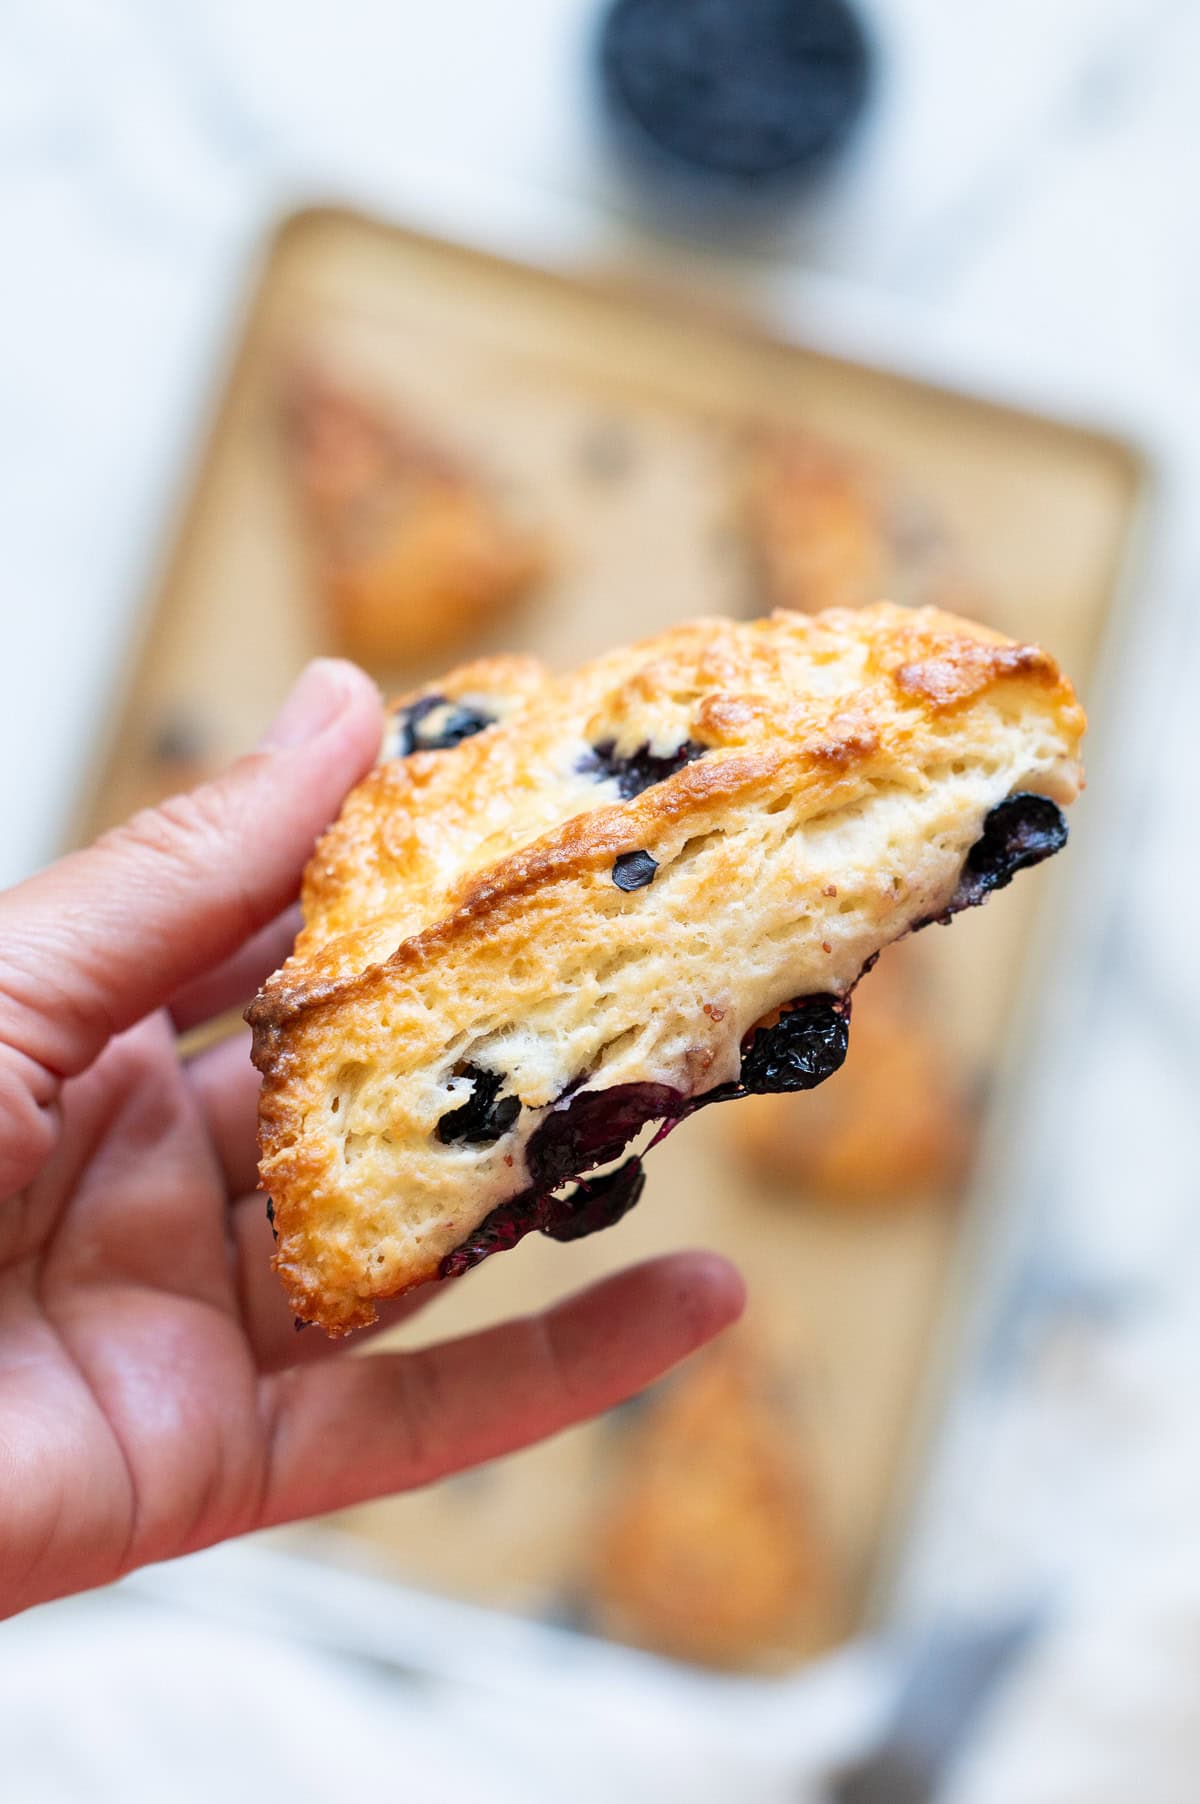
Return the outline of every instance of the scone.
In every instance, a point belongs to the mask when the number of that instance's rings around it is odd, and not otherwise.
[[[927,1005],[921,977],[899,947],[891,949],[855,997],[853,1038],[842,1070],[814,1096],[801,1098],[780,1094],[754,1096],[729,1115],[733,1147],[755,1177],[781,1192],[826,1204],[872,1208],[940,1198],[951,1193],[965,1174],[972,1136],[972,1110],[962,1067],[942,1035],[936,1013]]]
[[[796,431],[762,429],[749,435],[742,457],[738,495],[741,526],[761,596],[768,605],[815,612],[831,606],[860,606],[886,595],[906,605],[963,606],[974,599],[947,536],[931,510],[887,480],[879,470],[818,439]]]
[[[393,665],[450,650],[505,610],[544,573],[545,547],[538,535],[510,519],[481,475],[411,422],[307,367],[291,372],[285,395],[286,445],[335,643],[348,654],[368,664]]]
[[[846,1050],[850,991],[881,948],[916,927],[971,906],[1065,842],[1061,807],[1077,794],[1083,713],[1050,656],[947,616],[881,604],[863,610],[686,623],[557,677],[522,659],[472,665],[396,707],[384,759],[351,795],[305,873],[303,933],[249,1010],[261,1074],[261,1180],[275,1211],[277,1269],[298,1314],[336,1333],[372,1321],[377,1300],[465,1269],[536,1227],[565,1241],[612,1221],[636,1201],[643,1179],[638,1158],[564,1192],[567,1182],[615,1160],[647,1121],[669,1125],[702,1104],[757,1091],[810,1088],[839,1066]]]
[[[840,1590],[833,1551],[819,1513],[788,1399],[776,1391],[773,1374],[744,1335],[731,1337],[693,1360],[646,1401],[631,1426],[596,1527],[586,1592],[599,1626],[614,1636],[674,1657],[721,1666],[757,1664],[776,1650],[814,1652],[823,1628],[828,1633]]]

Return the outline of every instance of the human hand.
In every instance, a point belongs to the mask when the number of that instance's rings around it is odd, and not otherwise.
[[[734,1319],[742,1304],[740,1280],[719,1257],[680,1253],[618,1274],[542,1314],[418,1351],[348,1359],[316,1332],[298,1336],[269,1264],[270,1234],[255,1174],[256,1079],[241,1035],[180,1063],[175,1033],[242,1000],[286,952],[294,924],[287,913],[313,841],[375,756],[381,728],[377,695],[354,667],[325,661],[309,668],[259,750],[214,782],[144,814],[0,897],[0,1614],[114,1579],[133,1568],[244,1532],[415,1486],[547,1436],[635,1392]]]

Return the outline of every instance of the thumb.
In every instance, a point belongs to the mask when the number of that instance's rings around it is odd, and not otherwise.
[[[314,841],[377,754],[381,731],[379,697],[366,675],[348,663],[323,659],[307,667],[259,748],[214,781],[148,810],[0,897],[0,1048],[7,1049],[5,1073],[12,1074],[12,1053],[35,1066],[43,1090],[85,1069],[109,1039],[160,1005],[186,982],[228,956],[291,901]]]

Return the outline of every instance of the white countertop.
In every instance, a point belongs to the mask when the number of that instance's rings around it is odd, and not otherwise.
[[[948,1463],[937,1521],[937,1559],[914,1563],[913,1596],[968,1594],[1074,1567],[1078,1614],[1048,1648],[1043,1689],[996,1726],[992,1766],[964,1779],[963,1799],[1092,1804],[1135,1794],[1078,1777],[1114,1737],[1157,1764],[1146,1804],[1194,1796],[1194,1739],[1176,1693],[1163,1721],[1137,1648],[1200,1635],[1200,1221],[1194,1176],[1200,965],[1192,939],[1197,851],[1190,769],[1200,651],[1191,623],[1200,591],[1200,248],[1194,191],[1200,171],[1200,8],[1175,0],[877,0],[868,9],[889,59],[881,102],[854,158],[821,202],[747,258],[692,258],[697,278],[740,288],[798,331],[852,351],[1113,424],[1144,442],[1161,467],[1161,504],[1136,610],[1144,621],[1112,768],[1119,842],[1084,960],[1055,1013],[1059,1078],[1031,1124],[1021,1177],[1042,1225],[1013,1255],[1017,1278]],[[1,877],[16,876],[53,853],[157,555],[260,233],[289,204],[341,197],[541,258],[651,266],[663,254],[639,229],[595,145],[579,64],[592,7],[577,0],[446,0],[420,7],[357,1],[13,0],[0,17],[0,497],[4,536],[0,756],[8,772]],[[1085,1710],[1069,1708],[1085,1669],[1070,1651],[1109,1633],[1130,1658],[1091,1661]]]

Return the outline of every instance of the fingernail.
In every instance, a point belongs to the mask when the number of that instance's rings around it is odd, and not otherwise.
[[[314,739],[342,712],[347,700],[347,689],[342,680],[338,663],[331,659],[318,659],[307,666],[293,687],[282,707],[260,742],[260,750],[277,750],[294,748]]]

